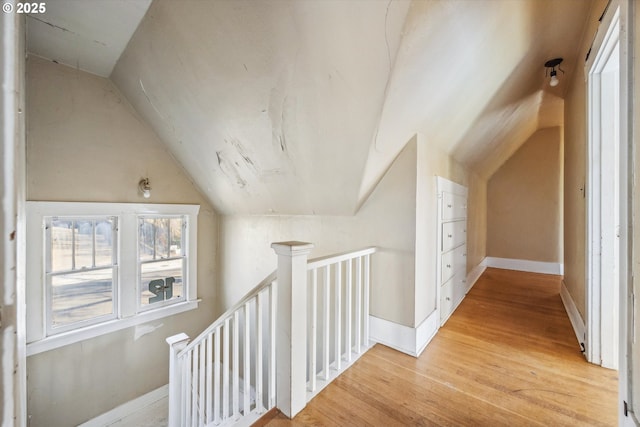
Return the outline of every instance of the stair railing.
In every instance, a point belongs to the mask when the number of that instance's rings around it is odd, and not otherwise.
[[[271,244],[278,257],[278,268],[191,342],[185,333],[167,338],[170,348],[169,427],[250,425],[266,412],[275,407],[291,418],[304,408],[310,399],[352,364],[369,346],[369,319],[370,257],[377,249],[371,248],[308,261],[308,255],[314,245],[302,242],[284,242]]]
[[[369,304],[370,282],[370,258],[377,248],[371,247],[357,251],[310,260],[307,267],[309,272],[308,334],[307,339],[308,346],[307,367],[307,402],[311,399],[359,358],[362,353],[369,349]]]
[[[249,425],[267,411],[275,406],[276,387],[275,376],[276,368],[275,333],[277,290],[276,275],[274,271],[191,342],[186,334],[179,334],[166,339],[170,346],[169,426],[200,426],[233,424],[242,418],[244,425]]]

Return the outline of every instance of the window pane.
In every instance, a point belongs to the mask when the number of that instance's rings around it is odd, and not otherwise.
[[[155,303],[173,299],[181,298],[183,295],[183,259],[170,260],[147,263],[141,265],[141,302],[142,306],[147,306]]]
[[[140,260],[150,260],[154,259],[155,247],[155,220],[151,218],[140,219],[139,230],[139,237],[138,241],[139,249],[139,256]]]
[[[104,266],[111,265],[113,261],[113,220],[97,220],[95,226],[95,260],[96,266]]]
[[[52,220],[50,224],[51,230],[51,271],[57,271],[72,270],[72,245],[73,221],[69,220]]]
[[[156,227],[156,259],[167,258],[169,253],[169,218],[157,218],[155,223]]]
[[[89,268],[93,267],[93,221],[77,220],[75,223],[75,269],[78,270],[84,268]]]
[[[139,237],[138,241],[139,249],[139,260],[143,261],[158,260],[171,257],[182,256],[183,248],[182,236],[183,232],[183,217],[166,217],[164,218],[141,218],[139,222]]]
[[[94,271],[71,273],[51,277],[52,289],[52,326],[57,327],[113,313],[113,269],[109,268]]]
[[[170,218],[170,257],[180,256],[183,255],[182,250],[182,240],[183,218]]]

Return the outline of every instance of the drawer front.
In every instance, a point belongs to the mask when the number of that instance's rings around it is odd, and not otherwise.
[[[466,280],[466,275],[461,272],[457,272],[453,280],[454,284],[452,294],[452,301],[456,304],[463,299],[466,293],[466,289],[467,285]]]
[[[440,303],[440,317],[441,321],[447,318],[451,312],[453,308],[454,304],[454,281],[453,279],[448,281],[448,282],[441,286]]]
[[[443,192],[443,199],[442,220],[448,220],[460,218],[466,218],[467,214],[467,201],[466,197],[454,194],[447,192]]]
[[[467,261],[467,248],[466,243],[458,247],[453,250],[454,254],[454,267],[456,274],[461,274],[466,275]]]
[[[455,274],[466,274],[466,245],[462,245],[442,254],[441,259],[441,278],[440,283],[442,284],[451,278]]]
[[[441,261],[441,277],[440,284],[447,282],[454,274],[456,269],[455,260],[455,250],[453,250],[442,254]]]
[[[466,242],[466,221],[462,221],[448,222],[442,224],[442,242],[441,251],[445,252],[450,250],[457,246]]]

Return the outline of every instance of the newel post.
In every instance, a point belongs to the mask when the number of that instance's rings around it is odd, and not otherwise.
[[[278,256],[277,273],[277,282],[278,308],[276,332],[277,364],[276,373],[276,405],[287,417],[292,418],[306,406],[306,372],[307,350],[307,265],[308,255],[314,246],[309,242],[275,242],[271,246]]]
[[[180,427],[181,402],[184,400],[181,397],[182,380],[181,369],[177,354],[186,347],[189,341],[189,336],[184,333],[181,333],[167,338],[166,341],[170,346],[169,375],[169,410],[168,423],[169,427]]]

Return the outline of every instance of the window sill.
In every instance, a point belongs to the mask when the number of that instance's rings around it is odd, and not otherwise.
[[[192,300],[140,313],[131,317],[113,320],[79,329],[50,336],[27,344],[27,356],[30,356],[82,341],[120,330],[173,315],[196,309],[200,300]]]

